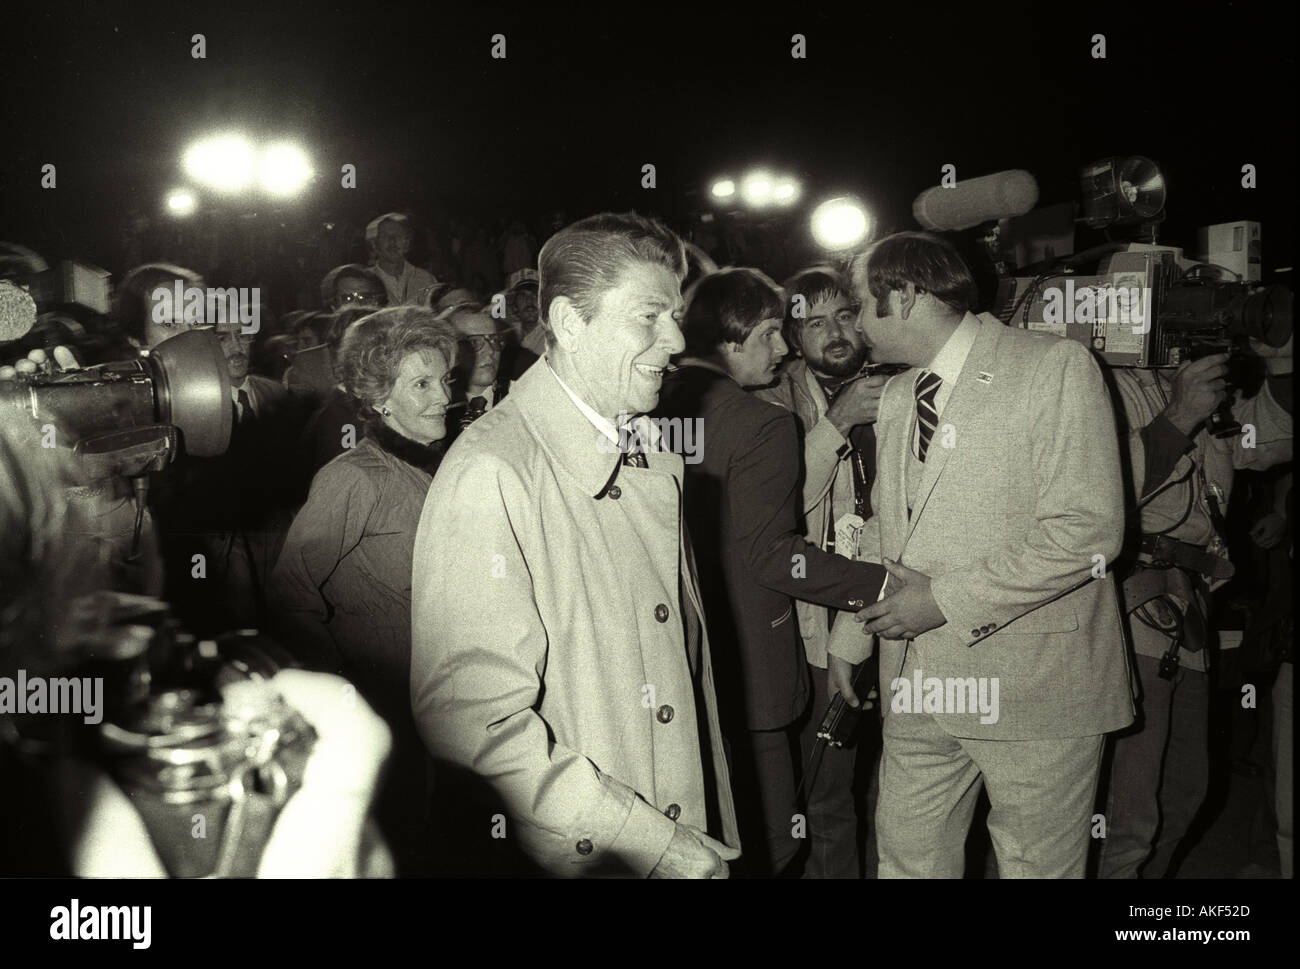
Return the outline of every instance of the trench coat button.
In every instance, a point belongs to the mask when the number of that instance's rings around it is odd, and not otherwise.
[[[669,705],[666,704],[657,709],[656,716],[660,723],[667,724],[674,718],[674,709]]]
[[[654,615],[657,621],[661,623],[666,623],[669,617],[669,607],[665,604],[662,603],[655,606]]]
[[[614,500],[618,500],[621,496],[621,489],[616,485],[612,485],[608,491],[608,496]]]
[[[582,855],[589,855],[593,850],[593,846],[591,841],[584,838],[577,843],[576,848],[577,852]]]
[[[676,822],[681,813],[681,809],[679,805],[675,803],[668,806],[664,813],[667,818]]]

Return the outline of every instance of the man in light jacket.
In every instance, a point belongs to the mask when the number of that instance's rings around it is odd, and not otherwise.
[[[413,630],[411,693],[414,716],[430,752],[485,779],[505,804],[506,818],[482,817],[482,836],[495,827],[547,872],[557,876],[728,877],[727,862],[740,854],[696,575],[682,517],[682,457],[637,445],[654,437],[643,415],[655,407],[669,357],[685,346],[678,324],[685,263],[681,241],[659,223],[637,216],[604,214],[578,222],[549,239],[540,256],[540,316],[547,335],[547,356],[516,383],[509,397],[470,426],[449,452],[430,491],[417,532],[412,586]]]

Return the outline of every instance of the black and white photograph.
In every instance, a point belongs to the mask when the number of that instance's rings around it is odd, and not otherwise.
[[[1052,915],[1050,951],[1168,942],[1234,953],[1285,928],[1279,881],[1293,878],[1292,306],[1295,233],[1294,13],[1266,5],[603,5],[15,0],[0,19],[5,142],[0,159],[0,871],[0,935],[22,947],[103,941],[90,951],[192,951],[197,937],[321,921],[321,911],[353,912],[328,931],[380,943],[363,912],[426,911],[447,926],[490,904],[566,917],[686,903],[678,888],[590,888],[590,880],[708,879],[738,942],[824,936],[870,932],[920,940],[946,924],[996,935]],[[746,884],[926,879],[926,902],[906,887]],[[264,936],[265,952],[306,954],[291,937]]]

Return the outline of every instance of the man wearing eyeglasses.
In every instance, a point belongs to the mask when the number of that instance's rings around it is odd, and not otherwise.
[[[755,396],[793,411],[801,425],[804,447],[804,489],[802,507],[806,541],[824,550],[852,558],[856,550],[856,532],[870,515],[870,492],[875,473],[875,421],[885,376],[855,378],[868,359],[868,347],[857,323],[857,310],[849,284],[830,267],[815,267],[799,272],[785,284],[786,302],[783,336],[797,358],[786,364],[773,387],[758,391]],[[809,878],[858,878],[862,874],[857,847],[857,821],[853,790],[856,748],[827,746],[817,763],[815,776],[804,780],[807,803],[809,852],[802,874]],[[823,715],[837,691],[856,708],[869,689],[861,681],[855,693],[848,664],[828,664],[827,645],[830,629],[841,612],[798,599],[795,604],[812,686],[812,702],[799,742],[806,768]]]
[[[344,264],[330,271],[323,279],[321,288],[322,304],[331,312],[349,308],[381,309],[387,305],[387,293],[383,281],[373,270],[359,264]]]
[[[509,379],[499,377],[501,355],[506,343],[505,335],[495,319],[481,307],[474,303],[450,310],[450,319],[469,352],[462,369],[466,372],[464,401],[451,407],[462,408],[457,424],[462,431],[489,410],[498,405],[509,391]]]

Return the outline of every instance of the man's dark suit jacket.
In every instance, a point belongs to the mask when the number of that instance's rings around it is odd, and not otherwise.
[[[686,516],[696,556],[714,658],[720,713],[726,725],[754,730],[782,728],[801,717],[810,695],[807,669],[792,602],[792,596],[835,608],[857,610],[876,600],[885,574],[882,567],[829,554],[806,541],[799,527],[800,450],[794,417],[786,410],[750,395],[728,376],[710,369],[687,364],[667,375],[656,417],[700,421],[695,439],[698,455],[684,455]]]

